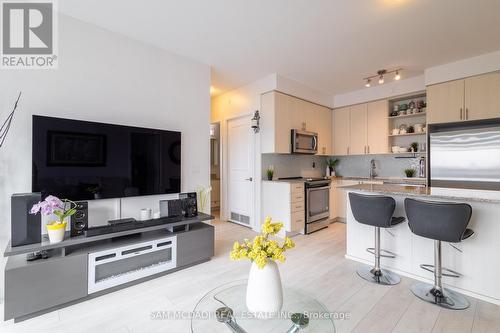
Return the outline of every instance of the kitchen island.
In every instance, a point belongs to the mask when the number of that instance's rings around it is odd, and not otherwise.
[[[500,191],[492,191],[427,187],[393,185],[383,184],[362,184],[343,187],[346,195],[350,192],[365,194],[390,196],[396,200],[395,216],[405,216],[404,203],[405,198],[412,198],[431,201],[468,203],[472,206],[472,216],[468,227],[474,230],[475,234],[463,242],[451,245],[444,243],[442,250],[443,266],[463,274],[460,278],[443,277],[443,285],[464,294],[488,301],[500,305],[500,286],[497,282],[500,275],[500,260],[498,256],[500,252]],[[381,258],[381,267],[389,269],[401,275],[432,283],[433,279],[433,274],[420,268],[420,264],[433,264],[433,240],[417,236],[410,231],[406,221],[388,230],[381,230],[381,248],[396,253],[397,257],[393,259],[387,258]],[[358,223],[353,217],[350,207],[349,200],[346,200],[347,219],[347,241],[346,258],[372,265],[374,256],[366,251],[366,248],[374,246],[374,232],[373,227]]]

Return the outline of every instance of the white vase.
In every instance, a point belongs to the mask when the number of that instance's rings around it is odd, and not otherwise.
[[[251,266],[247,287],[246,300],[247,309],[254,314],[265,315],[271,315],[275,314],[281,310],[283,303],[283,292],[279,270],[277,265],[273,260],[269,260],[263,269],[259,269],[255,262]]]

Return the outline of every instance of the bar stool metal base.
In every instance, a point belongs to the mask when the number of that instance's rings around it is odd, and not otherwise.
[[[365,265],[364,265],[357,269],[357,274],[366,281],[382,285],[397,285],[400,281],[400,277],[392,272],[382,269],[376,270],[375,268]]]
[[[432,303],[444,308],[456,310],[462,310],[468,308],[470,304],[466,298],[460,294],[446,288],[443,288],[442,291],[438,291],[433,285],[425,283],[415,283],[410,288],[413,294],[419,298],[427,302]]]

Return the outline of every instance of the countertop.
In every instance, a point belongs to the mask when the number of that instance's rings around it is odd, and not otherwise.
[[[426,178],[421,178],[413,177],[415,178],[399,177],[377,177],[373,178],[367,177],[359,177],[341,176],[336,177],[329,177],[333,181],[349,180],[360,181],[381,181],[387,183],[403,183],[425,185],[426,183]],[[276,179],[270,181],[266,179],[264,182],[273,182],[296,183],[302,183],[306,181],[305,179]]]
[[[347,186],[342,187],[343,190],[361,192],[383,194],[401,195],[411,197],[436,198],[461,201],[469,201],[493,203],[500,203],[500,191],[446,188],[434,187],[409,186],[389,184],[361,184],[357,185]]]

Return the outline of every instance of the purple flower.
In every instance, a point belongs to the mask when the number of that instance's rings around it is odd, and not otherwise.
[[[63,209],[64,207],[64,205],[62,201],[58,198],[54,196],[50,195],[45,199],[45,201],[51,208],[56,209],[56,208]]]
[[[31,214],[36,214],[39,212],[44,215],[50,215],[54,214],[55,211],[64,211],[64,203],[58,198],[54,196],[50,195],[45,200],[34,205],[33,206],[30,211]]]
[[[41,202],[36,203],[38,204],[33,205],[33,206],[30,211],[30,214],[36,214],[40,211],[41,207]]]

